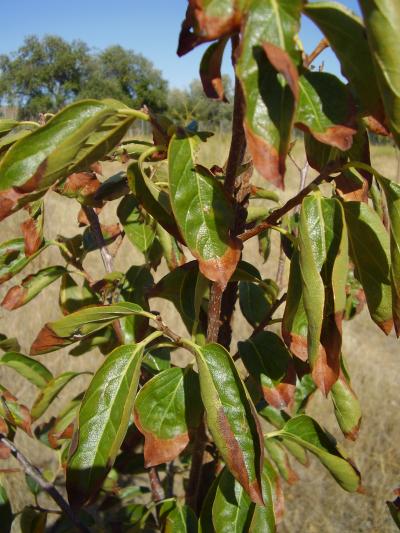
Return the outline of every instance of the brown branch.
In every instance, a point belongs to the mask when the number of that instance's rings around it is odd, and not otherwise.
[[[66,516],[79,531],[86,533],[90,533],[86,527],[78,521],[75,514],[67,502],[54,485],[46,480],[42,475],[39,469],[30,462],[19,450],[12,441],[11,441],[4,435],[0,433],[0,442],[5,446],[10,449],[11,453],[19,463],[26,474],[34,480],[41,488],[44,491],[49,495],[60,508]]]
[[[221,307],[222,297],[223,291],[220,285],[216,283],[212,283],[210,292],[210,296],[208,308],[208,316],[207,339],[208,342],[217,342],[220,326],[221,325],[220,320]]]
[[[154,502],[158,502],[164,499],[165,498],[164,491],[162,487],[160,479],[156,468],[155,467],[151,467],[148,472],[150,482],[150,486],[152,494],[152,498]]]
[[[93,233],[95,239],[100,251],[104,267],[107,273],[113,272],[113,260],[112,256],[109,251],[105,242],[98,216],[94,209],[89,206],[83,206],[83,209],[89,221],[91,229]]]
[[[328,40],[324,37],[318,44],[314,50],[308,55],[305,57],[304,62],[304,66],[308,68],[312,63],[324,50],[330,46]]]
[[[204,419],[202,419],[196,432],[193,444],[193,449],[191,466],[186,494],[186,503],[197,513],[200,511],[201,503],[198,498],[202,473],[203,459],[206,446],[207,438]]]
[[[286,202],[283,206],[275,210],[261,223],[257,226],[239,235],[238,238],[243,242],[244,242],[272,226],[276,226],[284,215],[301,203],[305,197],[324,181],[330,182],[335,178],[329,174],[337,171],[340,166],[338,162],[330,162],[326,167],[319,176],[318,176],[297,194]]]

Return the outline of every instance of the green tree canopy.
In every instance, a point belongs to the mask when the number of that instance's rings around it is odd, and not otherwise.
[[[81,41],[68,42],[57,36],[48,35],[41,39],[36,36],[28,36],[16,53],[0,56],[0,101],[19,107],[20,118],[36,117],[41,112],[54,112],[75,99],[88,98],[116,98],[136,108],[146,105],[155,111],[164,111],[166,107],[168,85],[159,71],[154,68],[152,63],[141,55],[117,46],[112,46],[98,53],[92,53],[87,45]]]

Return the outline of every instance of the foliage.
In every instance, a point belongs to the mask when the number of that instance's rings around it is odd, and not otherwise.
[[[75,99],[90,98],[115,98],[137,109],[146,104],[155,111],[164,111],[166,107],[167,82],[163,79],[160,72],[153,67],[152,63],[141,55],[124,49],[120,46],[111,46],[97,54],[92,54],[86,44],[81,41],[68,42],[57,36],[49,35],[41,39],[35,36],[27,37],[16,53],[0,56],[0,99],[18,107],[21,118],[37,118],[40,113],[49,112],[54,113]]]
[[[85,99],[68,105],[43,124],[0,120],[0,218],[25,208],[27,216],[20,236],[0,245],[0,282],[11,280],[48,247],[59,247],[62,263],[41,269],[10,288],[1,304],[9,311],[25,305],[61,278],[59,297],[61,318],[42,325],[27,355],[21,352],[17,339],[0,336],[1,366],[24,377],[39,390],[32,407],[0,384],[0,458],[16,457],[29,476],[26,483],[37,499],[44,490],[62,509],[53,531],[253,531],[276,531],[283,512],[282,478],[290,483],[298,480],[290,459],[306,465],[311,453],[346,492],[362,491],[361,474],[340,444],[307,411],[308,401],[318,388],[330,401],[340,429],[347,438],[357,439],[362,412],[342,352],[342,323],[361,311],[364,300],[372,320],[386,334],[400,331],[399,186],[371,168],[367,130],[398,139],[399,78],[392,65],[400,46],[383,12],[393,10],[392,24],[396,19],[395,0],[361,0],[364,21],[331,2],[192,0],[183,23],[177,53],[184,54],[203,42],[211,42],[201,62],[200,75],[206,95],[222,102],[226,97],[219,68],[228,38],[232,41],[235,75],[232,140],[226,166],[204,166],[198,148],[211,136],[178,107],[176,115],[191,123],[177,122],[152,110],[138,111],[114,99]],[[71,355],[80,356],[99,348],[105,359],[91,378],[88,387],[51,419],[46,413],[55,398],[79,374],[66,370],[55,377],[36,356],[68,347]],[[350,84],[346,85],[332,75],[309,68],[317,53],[305,54],[297,36],[303,11],[326,34]],[[46,481],[15,446],[14,437],[20,430],[54,450],[65,473],[68,504],[52,482]],[[43,229],[48,190],[80,203],[79,223],[86,228],[74,236],[48,240]],[[300,169],[301,191],[284,204],[274,186],[283,188],[286,162],[296,128],[304,132],[307,163],[320,173],[306,186],[306,168]],[[258,236],[262,261],[269,262],[269,236],[274,231],[281,235],[281,262],[290,261],[289,283],[267,279],[241,256],[247,240]],[[44,531],[48,511],[39,505],[14,516],[4,487],[0,484],[0,512],[7,529],[17,520],[24,531]],[[132,265],[127,272],[115,271],[111,244],[127,237],[143,258],[143,265]],[[102,60],[126,87],[132,82],[130,55],[115,47]],[[232,347],[232,318],[238,298],[238,309],[254,331]],[[129,125],[138,120],[150,123],[154,142],[125,138]],[[93,280],[85,269],[85,257],[99,250],[105,270],[102,279]],[[183,321],[180,327],[159,314],[155,298],[171,301]],[[107,202],[118,202],[117,216],[121,225],[101,226],[98,215]],[[99,162],[107,160],[129,163],[128,168],[104,181]],[[265,180],[265,188],[252,184],[253,166]],[[157,267],[164,258],[170,272],[158,279]],[[387,504],[398,524],[398,500]],[[189,355],[189,364],[183,365],[182,351]]]

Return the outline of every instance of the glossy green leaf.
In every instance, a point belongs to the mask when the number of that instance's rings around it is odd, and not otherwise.
[[[1,284],[10,279],[21,271],[36,257],[49,245],[46,244],[36,252],[29,256],[25,256],[25,244],[23,238],[17,238],[2,243],[0,246],[0,284]]]
[[[219,182],[208,170],[196,164],[195,153],[199,141],[198,137],[183,134],[179,136],[173,136],[169,146],[168,154],[169,164],[169,180],[172,208],[177,222],[187,246],[195,257],[199,260],[199,267],[204,276],[213,281],[219,283],[221,287],[225,287],[235,269],[240,257],[239,245],[230,238],[229,231],[233,223],[234,214],[233,207],[229,202]]]
[[[157,224],[156,229],[156,233],[160,244],[163,251],[163,255],[166,261],[168,267],[171,271],[187,262],[185,256],[179,243],[174,236],[170,234],[159,224]]]
[[[251,4],[244,27],[240,55],[237,62],[236,73],[241,82],[246,104],[245,118],[244,122],[248,146],[253,158],[254,166],[262,176],[277,186],[283,187],[283,178],[285,171],[285,160],[289,147],[291,126],[294,118],[295,102],[298,97],[298,74],[296,65],[299,61],[299,54],[295,47],[295,36],[298,32],[302,5],[302,0],[279,2],[271,0],[258,0]]]
[[[356,440],[359,430],[362,416],[360,403],[351,385],[350,378],[346,370],[342,356],[341,367],[341,371],[338,379],[331,389],[331,395],[336,418],[340,428],[345,436],[352,440]]]
[[[365,203],[351,201],[343,204],[347,224],[350,246],[350,252],[356,267],[355,275],[360,281],[363,287],[368,307],[371,317],[385,333],[389,334],[393,327],[392,308],[392,295],[390,277],[390,251],[389,236],[376,212]]]
[[[258,284],[247,282],[239,282],[239,302],[241,311],[246,319],[254,328],[258,326],[268,317],[272,307],[279,293],[279,289],[277,285],[273,280],[268,279]]]
[[[86,307],[70,314],[54,322],[47,323],[42,329],[37,336],[31,347],[31,354],[36,355],[49,352],[78,341],[94,333],[111,324],[115,320],[132,315],[139,315],[144,313],[141,307],[132,303],[122,302],[118,304]]]
[[[400,186],[396,183],[383,177],[379,174],[375,174],[376,179],[383,190],[386,198],[387,207],[390,223],[390,256],[391,260],[390,271],[390,275],[392,291],[393,319],[397,336],[400,336]]]
[[[20,353],[12,352],[7,352],[0,358],[0,366],[3,365],[13,369],[36,386],[42,389],[53,379],[52,373],[42,364],[38,361]]]
[[[166,231],[175,237],[178,241],[183,242],[182,236],[173,216],[170,199],[167,193],[163,190],[159,189],[147,175],[139,163],[133,163],[128,168],[127,172],[129,185],[135,197],[143,207]]]
[[[117,214],[126,234],[133,245],[137,247],[139,251],[145,254],[149,249],[154,241],[155,233],[155,225],[154,220],[151,220],[149,216],[142,213],[139,204],[133,195],[126,195],[121,201],[117,210]]]
[[[0,119],[0,137],[7,134],[13,129],[20,124],[19,123],[19,122],[15,120],[11,119]]]
[[[17,186],[22,188],[27,192],[37,189],[41,190],[49,187],[58,179],[68,174],[80,149],[84,146],[89,136],[108,118],[117,113],[111,107],[99,101],[91,100],[83,100],[69,105],[49,120],[46,124],[20,140],[12,146],[0,163],[0,191]]]
[[[143,342],[135,345],[127,345],[116,348],[108,357],[96,373],[87,390],[81,406],[67,468],[67,489],[70,502],[74,505],[81,506],[96,494],[100,487],[115,459],[127,430],[137,390],[144,347]]]
[[[1,528],[4,533],[10,533],[13,520],[13,515],[11,505],[5,488],[0,477],[0,520]],[[1,122],[0,125],[1,128]]]
[[[241,533],[246,530],[253,514],[255,505],[238,481],[233,477],[229,470],[225,468],[220,476],[212,508],[212,520],[215,533]]]
[[[196,346],[196,358],[199,371],[202,400],[206,410],[208,427],[221,454],[230,471],[241,484],[254,502],[262,503],[260,480],[263,455],[263,445],[261,431],[255,409],[230,355],[223,347],[217,344],[209,344],[203,347]]]
[[[30,436],[32,436],[32,430],[31,428],[32,418],[28,408],[23,404],[19,403],[18,399],[4,387],[0,383],[0,420],[3,419],[14,428],[20,428]]]
[[[201,420],[202,408],[198,375],[188,366],[186,369],[178,368],[172,368],[162,371],[150,380],[142,387],[135,400],[134,413],[135,424],[145,437],[144,451],[145,465],[149,467],[174,460],[184,449],[189,442],[191,432],[197,428]]]
[[[166,518],[164,533],[197,533],[198,529],[197,518],[193,510],[189,506],[178,503],[171,512],[169,512]]]
[[[360,0],[360,6],[364,17],[370,50],[375,70],[376,77],[379,87],[386,113],[388,124],[398,146],[400,146],[400,70],[398,60],[400,52],[400,46],[398,35],[400,24],[400,14],[397,0]]]
[[[346,161],[347,157],[337,148],[319,141],[305,130],[304,135],[304,143],[308,164],[314,169],[320,172],[329,162],[341,160]]]
[[[198,529],[198,533],[215,533],[215,529],[213,523],[213,519],[212,515],[213,505],[217,489],[219,484],[219,480],[222,474],[226,469],[223,469],[214,480],[207,492],[203,502],[199,518]]]
[[[300,93],[295,120],[297,126],[301,129],[312,134],[319,141],[335,147],[341,150],[347,150],[351,147],[356,130],[355,126],[354,105],[347,87],[334,75],[323,72],[304,71],[299,80]]]
[[[58,395],[71,380],[83,374],[88,374],[88,372],[70,372],[65,372],[54,378],[46,384],[36,398],[33,404],[31,411],[32,418],[35,420],[41,417]]]
[[[299,415],[289,420],[281,430],[275,435],[292,440],[308,450],[319,458],[321,462],[328,470],[342,488],[350,492],[354,492],[360,489],[360,475],[358,471],[342,449],[340,449],[331,435],[323,430],[311,417],[304,415]]]
[[[345,289],[346,285],[349,260],[348,255],[348,241],[342,206],[338,200],[323,198],[319,192],[306,197],[303,201],[300,214],[299,237],[299,256],[301,275],[303,287],[303,301],[308,323],[308,355],[314,381],[324,394],[327,394],[339,375],[341,343],[342,339],[342,318],[345,307],[346,297]]]
[[[66,271],[65,267],[61,266],[52,266],[40,270],[35,274],[30,275],[21,281],[21,285],[14,286],[9,290],[1,303],[1,306],[11,311],[20,307],[28,303],[38,295],[45,288],[62,276]]]
[[[267,402],[274,407],[279,409],[290,408],[294,400],[296,377],[295,369],[289,352],[280,337],[274,333],[269,331],[261,331],[244,342],[239,342],[238,347],[240,356],[249,373],[255,378],[261,388],[264,397]]]
[[[326,36],[331,47],[340,61],[342,72],[351,83],[362,103],[364,110],[382,122],[384,117],[383,112],[383,107],[366,35],[363,23],[356,15],[343,5],[335,2],[315,2],[306,4],[304,11]]]

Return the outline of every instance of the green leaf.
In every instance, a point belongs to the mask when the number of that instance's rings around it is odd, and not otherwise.
[[[400,70],[398,62],[400,51],[400,45],[398,37],[398,29],[400,25],[400,14],[397,0],[360,0],[360,5],[365,22],[369,45],[376,76],[386,113],[388,124],[398,146],[400,146]]]
[[[270,255],[271,249],[271,230],[269,227],[268,229],[263,231],[258,234],[258,251],[261,256],[264,264],[267,261]]]
[[[95,132],[106,119],[117,113],[109,106],[99,101],[93,100],[82,100],[66,107],[52,118],[44,125],[20,140],[12,146],[0,163],[0,190],[5,190],[11,187],[19,186],[24,192],[46,189],[60,178],[67,176],[74,163],[79,151],[85,144],[89,136]]]
[[[8,291],[1,304],[1,306],[10,311],[18,308],[26,304],[36,297],[41,291],[62,276],[66,271],[65,267],[61,266],[53,266],[42,269],[35,274],[30,275],[21,281],[21,285],[15,286]]]
[[[156,228],[156,232],[158,239],[163,251],[163,255],[166,261],[168,267],[171,271],[187,262],[185,256],[178,241],[159,224],[157,224]]]
[[[397,496],[395,500],[393,501],[387,501],[386,503],[388,507],[389,511],[394,522],[400,530],[400,501],[399,490],[396,490],[395,493]]]
[[[19,122],[15,120],[9,119],[0,119],[0,137],[1,137],[7,134],[13,129],[20,124],[19,123]]]
[[[212,522],[216,533],[241,533],[247,530],[248,524],[251,519],[255,506],[248,495],[240,484],[235,479],[226,467],[222,472],[219,479],[212,508]]]
[[[116,348],[108,357],[96,373],[87,390],[81,406],[67,468],[67,492],[72,505],[80,506],[95,496],[113,463],[121,445],[127,430],[137,390],[144,347],[143,342],[135,345],[127,345]]]
[[[254,502],[262,503],[260,480],[263,454],[263,446],[261,430],[255,409],[230,355],[223,347],[217,344],[209,344],[203,347],[196,346],[195,350],[200,379],[201,395],[206,410],[208,427],[221,454],[230,471],[241,484]]]
[[[0,246],[0,284],[1,284],[10,279],[21,271],[49,245],[47,243],[33,254],[29,256],[25,256],[25,243],[23,238],[17,238],[2,243]]]
[[[350,252],[356,267],[355,275],[360,281],[363,287],[370,315],[374,322],[388,335],[392,329],[393,324],[392,309],[392,295],[390,277],[390,252],[389,237],[377,213],[365,203],[349,201],[343,204],[347,225],[350,244]]]
[[[129,185],[134,195],[138,201],[144,208],[165,230],[176,238],[180,242],[184,242],[179,229],[173,216],[170,199],[167,193],[156,186],[151,179],[147,177],[142,167],[139,163],[133,163],[128,168],[127,172]]]
[[[31,347],[31,355],[36,355],[49,352],[78,341],[100,330],[109,325],[114,321],[132,315],[136,315],[145,314],[141,307],[132,303],[121,302],[119,304],[92,306],[79,310],[64,317],[54,322],[47,323],[42,329],[37,336]]]
[[[303,201],[300,214],[299,237],[299,254],[303,291],[304,307],[308,322],[308,355],[314,381],[324,394],[327,394],[339,376],[342,335],[342,319],[346,301],[346,295],[345,291],[349,261],[348,254],[348,241],[342,206],[337,199],[322,198],[320,192],[306,197]]]
[[[348,79],[359,97],[363,106],[363,110],[372,115],[380,122],[384,121],[383,107],[366,35],[364,26],[361,20],[343,5],[335,2],[314,2],[306,4],[304,11],[326,36],[331,47],[340,61],[343,75]]]
[[[198,529],[197,518],[193,510],[188,506],[177,503],[173,510],[169,512],[166,518],[164,533],[197,533]]]
[[[293,354],[303,361],[307,361],[308,356],[307,337],[308,325],[307,316],[304,308],[302,279],[299,260],[299,254],[296,250],[291,259],[286,305],[283,316],[282,327],[282,337],[286,344]]]
[[[20,350],[20,346],[18,340],[15,338],[7,338],[6,335],[0,333],[0,350],[4,351],[5,352],[17,352]]]
[[[70,274],[64,273],[61,280],[59,299],[59,304],[63,314],[69,314],[83,307],[99,303],[98,297],[90,288],[86,279],[81,287],[75,281]]]
[[[249,149],[252,155],[255,167],[263,177],[279,187],[283,187],[283,178],[285,171],[285,160],[289,147],[290,135],[298,92],[298,74],[296,65],[299,61],[299,54],[295,47],[295,36],[298,31],[303,0],[294,0],[290,2],[277,2],[270,0],[258,0],[253,2],[249,10],[244,28],[240,55],[237,62],[236,73],[242,84],[246,107],[244,124]]]
[[[288,421],[282,429],[273,435],[292,440],[308,450],[319,458],[321,462],[328,470],[342,488],[347,491],[354,492],[360,489],[360,474],[346,454],[340,449],[331,435],[323,430],[312,418],[305,415],[299,415]]]
[[[351,386],[350,377],[346,371],[344,362],[342,357],[340,374],[338,380],[333,386],[331,390],[332,401],[334,406],[335,415],[341,430],[346,437],[352,440],[356,440],[359,430],[362,416],[360,403],[354,391]]]
[[[126,234],[133,245],[137,247],[140,252],[146,254],[150,248],[154,240],[155,234],[155,223],[147,216],[143,214],[137,201],[133,195],[126,195],[121,201],[117,209],[117,214]]]
[[[13,515],[10,502],[6,491],[3,485],[2,481],[2,477],[0,477],[0,520],[2,531],[5,533],[10,533],[13,520]],[[0,125],[1,128],[1,122]]]
[[[283,495],[278,474],[269,461],[265,458],[262,473],[262,486],[264,505],[256,505],[254,511],[249,529],[249,533],[258,533],[262,531],[264,533],[276,533],[276,524],[281,520],[283,513]]]
[[[183,134],[179,136],[173,136],[169,145],[168,155],[169,163],[169,179],[172,209],[176,220],[187,246],[195,257],[199,260],[199,267],[204,276],[217,283],[224,289],[235,269],[240,257],[239,245],[230,238],[229,231],[233,223],[234,215],[233,207],[226,197],[221,185],[213,175],[206,169],[197,165],[195,159],[195,151],[199,141],[198,137]]]
[[[400,186],[396,183],[376,173],[375,176],[385,195],[390,222],[390,256],[391,260],[390,273],[392,292],[393,318],[397,336],[400,336]]]
[[[52,373],[41,363],[25,355],[14,352],[8,352],[3,355],[0,360],[0,366],[3,365],[13,369],[36,386],[41,389],[45,388],[48,383],[53,379]]]
[[[352,147],[353,137],[357,131],[355,127],[354,105],[347,87],[334,75],[323,72],[304,71],[299,80],[300,93],[295,120],[297,126],[304,131],[312,134],[315,139],[344,151]]]
[[[198,313],[199,317],[197,316],[196,305],[196,289],[199,276],[200,276],[197,261],[191,261],[177,268],[169,273],[160,280],[151,291],[150,297],[158,297],[166,299],[172,302],[179,313],[189,333],[191,334],[196,323],[196,318],[200,318],[200,327],[197,323],[197,333],[206,333],[206,324],[204,314]]]
[[[88,170],[91,164],[103,159],[120,141],[125,135],[135,119],[135,116],[129,114],[125,115],[124,110],[125,106],[120,102],[108,99],[101,102],[115,109],[115,113],[102,122],[96,129],[87,139],[78,153],[75,157],[73,165],[69,170],[70,173],[76,172],[84,170]]]
[[[268,317],[272,307],[279,293],[279,289],[276,283],[272,280],[267,279],[260,283],[256,284],[248,282],[239,282],[239,302],[241,311],[246,319],[254,328],[258,326]]]
[[[296,473],[292,468],[290,464],[288,456],[286,452],[283,447],[277,439],[265,439],[265,446],[268,453],[272,460],[275,464],[281,476],[290,484],[292,484],[298,481],[298,477]]]
[[[247,370],[256,380],[261,388],[265,400],[274,407],[280,409],[289,408],[293,405],[296,380],[296,375],[291,356],[280,337],[272,332],[266,331],[262,331],[244,342],[239,342],[238,347],[240,356]]]
[[[139,392],[135,401],[134,416],[136,426],[145,436],[144,452],[145,466],[149,467],[174,460],[185,448],[189,442],[190,435],[198,426],[201,420],[202,408],[198,375],[188,366],[186,369],[178,368],[172,368],[162,371],[146,383]]]
[[[88,374],[90,372],[73,372],[69,371],[63,373],[49,381],[36,398],[33,404],[31,411],[32,418],[36,420],[41,417],[51,404],[53,401],[69,382],[76,377],[84,374]]]

